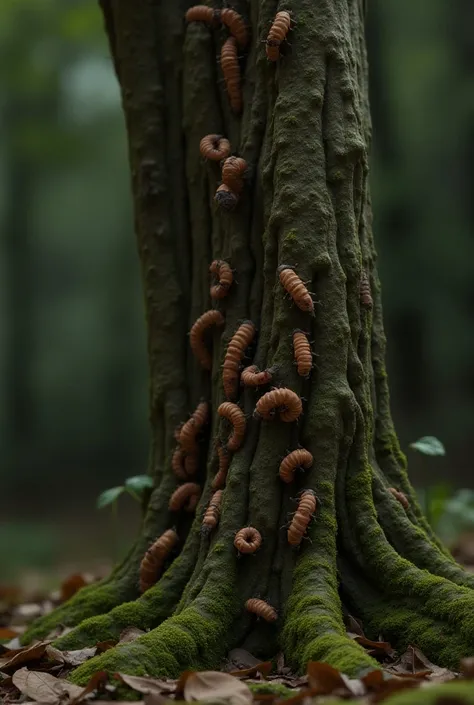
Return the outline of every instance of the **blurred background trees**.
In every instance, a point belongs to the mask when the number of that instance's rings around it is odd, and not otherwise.
[[[120,542],[133,535],[137,514],[125,499],[118,532],[107,529],[107,517],[95,512],[95,497],[99,491],[145,469],[147,394],[145,343],[138,264],[135,252],[125,134],[119,97],[96,0],[3,0],[0,4],[0,385],[1,490],[0,495],[0,563],[9,575],[26,566],[50,565],[72,554],[79,560],[110,553],[111,540]],[[405,0],[370,0],[368,32],[374,138],[372,173],[374,217],[384,295],[393,409],[403,448],[421,435],[437,435],[447,447],[446,459],[410,455],[412,479],[419,486],[434,485],[447,477],[454,485],[470,487],[474,416],[474,322],[470,314],[474,297],[474,40],[471,31],[474,9],[467,0],[431,0],[430,7]]]

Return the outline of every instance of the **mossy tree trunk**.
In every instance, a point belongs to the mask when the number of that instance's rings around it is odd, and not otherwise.
[[[275,65],[268,62],[262,42],[279,7],[274,0],[236,3],[251,29],[251,42],[242,56],[244,111],[240,118],[231,114],[217,57],[227,32],[198,23],[184,24],[184,14],[190,3],[176,0],[101,0],[122,98],[128,133],[138,246],[143,272],[150,370],[151,475],[156,479],[139,540],[130,555],[105,583],[84,589],[68,603],[32,627],[25,640],[44,635],[58,624],[81,624],[57,643],[68,649],[112,637],[131,624],[151,631],[134,642],[115,648],[81,666],[73,677],[81,683],[96,669],[175,676],[186,667],[216,667],[229,648],[241,645],[266,658],[282,647],[290,664],[302,670],[309,659],[324,660],[351,674],[375,662],[345,633],[342,604],[362,618],[369,633],[382,634],[399,646],[413,641],[441,664],[454,665],[474,644],[474,577],[464,572],[441,546],[421,514],[408,479],[390,414],[380,291],[372,233],[368,175],[370,132],[364,28],[365,0],[292,0],[281,9],[290,9],[294,23],[284,57]],[[252,320],[259,330],[253,361],[261,369],[274,368],[276,384],[289,387],[304,399],[304,413],[299,422],[259,421],[252,416],[260,392],[245,390],[238,400],[247,417],[246,441],[231,460],[219,525],[211,536],[201,534],[200,526],[218,464],[213,440],[223,429],[215,410],[224,399],[220,368],[228,341],[244,318]],[[199,481],[204,489],[194,520],[168,510],[168,501],[178,482],[170,469],[175,429],[204,396],[211,403],[212,417],[203,446]],[[210,307],[208,266],[215,257],[230,261],[237,281],[219,307],[225,317],[225,330],[213,333],[213,372],[203,372],[191,354],[187,333],[194,320]],[[199,152],[200,139],[208,133],[223,133],[249,166],[240,203],[232,213],[218,212],[212,200],[221,175],[218,165],[204,162]],[[175,525],[180,538],[179,551],[156,586],[138,598],[138,565],[148,542]],[[318,510],[300,550],[289,547],[285,527],[300,490],[312,489],[318,497]],[[276,271],[283,262],[293,266],[315,295],[315,317],[301,311],[285,296]],[[294,365],[291,334],[296,327],[310,332],[316,361],[309,381],[299,377]],[[300,444],[311,451],[315,465],[286,486],[277,473],[283,455]],[[233,543],[235,533],[247,524],[257,528],[264,539],[258,555],[239,557]],[[244,611],[246,599],[262,597],[278,610],[278,621],[269,625]],[[373,309],[360,305],[360,282],[363,271],[368,273],[374,302]],[[387,490],[395,486],[409,498],[407,510]]]

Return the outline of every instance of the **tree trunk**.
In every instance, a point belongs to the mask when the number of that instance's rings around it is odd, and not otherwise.
[[[189,1],[101,0],[128,128],[138,248],[143,270],[150,372],[151,473],[155,481],[141,536],[130,556],[105,583],[87,588],[28,632],[25,640],[47,634],[57,624],[76,624],[80,617],[92,617],[56,642],[64,649],[115,637],[129,624],[151,631],[131,644],[115,648],[79,667],[72,678],[81,683],[98,669],[175,676],[186,667],[217,667],[229,648],[241,645],[266,658],[282,647],[291,666],[302,670],[309,659],[324,660],[352,675],[375,662],[345,633],[342,604],[363,619],[366,630],[400,645],[414,642],[440,664],[456,665],[474,639],[474,577],[463,571],[443,549],[422,515],[409,482],[390,414],[380,291],[372,233],[368,177],[369,119],[363,0],[293,0],[290,4],[293,27],[277,64],[267,61],[264,41],[278,8],[274,0],[237,4],[251,31],[251,41],[241,55],[244,107],[242,118],[232,114],[217,58],[229,30],[183,20]],[[262,370],[272,369],[274,386],[289,388],[304,400],[304,413],[296,423],[254,418],[256,403],[269,388],[242,390],[237,401],[247,418],[245,442],[231,457],[219,525],[211,534],[200,531],[203,515],[212,495],[211,483],[217,471],[219,443],[227,438],[228,428],[216,409],[225,400],[221,367],[229,341],[243,320],[250,319],[259,331],[252,361]],[[171,468],[176,429],[203,397],[209,401],[212,413],[205,440],[200,441],[201,465],[196,477],[203,490],[192,525],[187,512],[171,512],[167,503],[179,483]],[[248,165],[240,201],[233,212],[220,211],[212,200],[222,174],[218,165],[200,157],[200,138],[210,133],[222,133]],[[180,537],[177,554],[158,583],[138,598],[138,567],[147,543],[173,526]],[[212,339],[212,372],[204,371],[191,353],[187,332],[197,318],[214,305],[225,316],[225,329],[214,328]],[[318,508],[299,549],[289,546],[286,527],[301,490],[314,491]],[[276,270],[289,264],[315,294],[315,316],[300,310],[285,293]],[[216,258],[228,261],[236,278],[226,297],[213,304],[209,296],[209,263]],[[300,377],[294,364],[292,331],[307,330],[316,359],[309,380]],[[315,463],[286,485],[277,474],[283,456],[300,445],[311,452]],[[235,532],[249,525],[259,530],[263,540],[257,555],[239,555],[234,545]],[[249,598],[263,598],[279,613],[276,622],[258,620],[244,608]],[[374,303],[359,293],[364,271],[368,275]],[[387,488],[398,488],[407,498],[406,509]]]

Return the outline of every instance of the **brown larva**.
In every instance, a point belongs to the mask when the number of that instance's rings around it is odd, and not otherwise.
[[[408,499],[404,493],[396,489],[396,488],[391,487],[387,489],[394,497],[403,506],[405,510],[409,508],[409,503]]]
[[[212,161],[220,161],[227,158],[230,154],[231,150],[231,146],[229,140],[218,134],[209,134],[202,138],[200,142],[200,153],[205,158]]]
[[[190,453],[185,455],[184,460],[184,468],[187,476],[191,476],[196,474],[199,468],[199,455],[196,453]]]
[[[172,495],[169,501],[169,509],[175,512],[180,510],[183,508],[189,512],[194,510],[201,493],[201,487],[196,483],[188,482],[178,487]]]
[[[242,371],[241,378],[241,382],[244,386],[251,387],[255,387],[264,385],[269,383],[272,379],[272,372],[269,370],[260,371],[256,365],[251,366],[247,367]]]
[[[141,562],[139,574],[140,576],[140,592],[143,593],[156,583],[163,566],[165,560],[173,549],[178,541],[178,534],[172,529],[166,531],[150,546]]]
[[[311,313],[314,313],[314,304],[310,294],[306,286],[297,274],[293,270],[293,268],[284,264],[279,266],[277,270],[281,284],[285,289],[298,307],[303,311]]]
[[[302,413],[302,402],[299,396],[294,392],[287,388],[275,388],[263,395],[257,402],[255,411],[255,415],[264,419],[273,419],[278,412],[280,419],[285,422],[291,422],[296,420]]]
[[[312,490],[306,490],[302,492],[299,502],[297,511],[301,513],[307,514],[311,517],[316,510],[317,502],[316,496]]]
[[[221,67],[231,108],[234,113],[240,113],[242,109],[242,102],[241,79],[240,68],[238,60],[237,43],[234,37],[229,37],[224,43],[221,50]]]
[[[360,301],[362,306],[366,308],[372,308],[373,304],[373,299],[372,299],[370,283],[366,272],[364,270],[361,275],[360,286]]]
[[[196,454],[198,450],[196,439],[197,436],[207,421],[209,416],[209,406],[207,402],[203,401],[198,404],[196,409],[188,420],[182,425],[179,437],[179,441],[182,447],[187,453]]]
[[[204,22],[212,26],[218,26],[220,23],[220,11],[204,5],[197,5],[189,8],[185,15],[186,22]]]
[[[173,453],[171,463],[172,468],[173,472],[178,479],[183,480],[187,480],[187,474],[186,470],[184,466],[184,454],[181,448],[177,447]]]
[[[297,449],[289,453],[280,464],[279,473],[280,478],[286,483],[292,482],[296,468],[301,467],[308,470],[313,464],[313,456],[308,450],[300,448],[302,449]]]
[[[293,546],[299,545],[306,531],[308,525],[316,509],[317,503],[316,496],[312,490],[305,490],[302,494],[300,498],[297,510],[294,515],[287,533],[289,544]]]
[[[229,264],[223,260],[214,260],[211,264],[209,270],[211,274],[217,278],[218,282],[210,287],[210,292],[211,298],[216,299],[224,298],[228,293],[233,281],[233,275],[232,270]]]
[[[244,413],[237,404],[230,402],[224,402],[219,406],[217,411],[219,416],[228,420],[232,424],[233,428],[232,432],[227,442],[227,450],[234,453],[241,445],[244,438],[246,426],[246,421]]]
[[[223,365],[223,371],[222,375],[224,392],[227,398],[234,398],[238,389],[239,382],[240,366],[246,350],[254,338],[256,331],[254,324],[250,321],[244,321],[239,327],[231,339],[228,345]]]
[[[255,598],[252,598],[246,601],[245,606],[248,611],[255,614],[259,617],[263,618],[265,621],[270,622],[276,621],[278,617],[277,613],[274,607],[273,607],[263,600]]]
[[[243,188],[243,175],[247,168],[247,163],[243,158],[232,156],[225,159],[225,160],[222,166],[222,180],[235,194],[240,194]]]
[[[300,330],[295,330],[293,333],[293,345],[298,375],[305,377],[308,377],[312,368],[312,357],[311,348],[306,334]]]
[[[248,41],[248,33],[246,25],[243,19],[235,10],[228,8],[221,9],[220,15],[222,23],[227,26],[229,30],[241,48],[245,47]]]
[[[238,531],[234,539],[234,546],[240,553],[247,554],[256,553],[262,542],[262,538],[260,532],[253,527],[249,526]]]
[[[215,309],[211,309],[200,316],[193,325],[190,332],[190,341],[191,349],[203,368],[210,371],[212,367],[212,358],[204,342],[204,336],[207,330],[213,326],[222,326],[225,322],[222,314]]]
[[[202,530],[207,533],[214,529],[217,525],[219,520],[220,512],[220,507],[222,499],[223,491],[218,489],[212,496],[209,504],[205,512],[202,524]]]
[[[211,485],[212,489],[221,489],[225,487],[226,479],[229,466],[230,462],[230,455],[226,448],[222,445],[218,445],[217,450],[219,461],[218,471],[214,477]]]
[[[227,185],[223,183],[217,189],[215,194],[214,199],[218,206],[226,210],[230,211],[234,209],[237,204],[239,200],[239,196],[232,191]]]
[[[291,19],[290,14],[286,11],[279,11],[276,15],[266,40],[266,48],[267,58],[271,61],[276,61],[279,57],[279,48],[282,42],[285,40],[291,25]]]

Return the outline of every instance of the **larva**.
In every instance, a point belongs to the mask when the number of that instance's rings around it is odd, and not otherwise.
[[[280,465],[279,471],[279,475],[282,481],[286,483],[292,482],[296,468],[301,467],[308,470],[313,464],[313,456],[307,449],[296,449],[288,454],[283,460]]]
[[[241,382],[244,386],[251,387],[255,387],[264,385],[269,383],[272,379],[272,372],[269,370],[260,371],[256,365],[246,367],[242,372],[241,377]]]
[[[372,308],[373,304],[373,299],[372,299],[370,283],[366,272],[364,270],[361,275],[360,286],[360,301],[362,306],[366,308]]]
[[[220,444],[217,448],[217,450],[219,461],[218,471],[215,475],[211,484],[212,489],[220,489],[225,487],[226,479],[229,466],[230,462],[230,457],[229,453],[225,447]]]
[[[177,447],[173,453],[171,463],[172,468],[173,472],[178,479],[183,480],[187,480],[187,474],[186,470],[184,466],[184,454],[181,448]]]
[[[249,526],[250,527],[245,527],[238,531],[234,539],[234,546],[240,553],[247,554],[255,553],[261,545],[262,539],[260,532],[253,527]]]
[[[276,413],[279,413],[280,419],[285,422],[291,422],[297,419],[302,413],[302,402],[299,396],[294,392],[287,388],[275,388],[262,396],[257,402],[255,411],[255,415],[264,419],[273,419]]]
[[[228,420],[232,424],[233,429],[227,443],[227,450],[234,453],[241,445],[244,438],[246,426],[246,421],[244,413],[237,404],[230,402],[223,402],[218,408],[218,415]]]
[[[308,289],[300,278],[293,270],[293,268],[288,265],[283,264],[278,267],[279,278],[282,285],[291,297],[297,306],[303,311],[311,313],[314,313],[314,304]]]
[[[188,420],[182,425],[179,436],[179,441],[182,447],[187,453],[196,454],[198,450],[196,439],[196,437],[208,419],[209,413],[209,406],[207,402],[203,401],[198,404],[196,409]]]
[[[184,468],[186,473],[186,477],[190,476],[195,475],[199,468],[199,457],[197,453],[192,453],[190,454],[186,454],[184,458]]]
[[[293,345],[298,374],[303,377],[308,377],[312,368],[312,357],[311,348],[306,334],[300,330],[295,330],[293,333]]]
[[[229,37],[224,43],[221,50],[221,68],[225,82],[231,108],[234,113],[240,113],[242,109],[242,102],[241,81],[240,68],[238,60],[237,43],[234,37]]]
[[[171,529],[164,532],[149,548],[146,552],[141,562],[139,574],[140,576],[140,592],[143,593],[155,584],[158,578],[164,562],[167,557],[173,549],[178,541],[178,536],[175,530]]]
[[[225,159],[225,160],[222,166],[222,180],[235,194],[240,194],[243,188],[243,175],[247,168],[247,163],[243,158],[232,156]]]
[[[218,206],[224,209],[229,211],[234,209],[237,204],[239,200],[238,195],[233,192],[227,185],[223,183],[217,189],[215,194],[214,199]]]
[[[246,601],[245,606],[248,611],[255,614],[259,617],[263,618],[265,621],[270,622],[276,621],[278,617],[277,613],[274,607],[273,607],[263,600],[255,598],[252,598]]]
[[[183,508],[187,511],[193,511],[195,508],[201,493],[201,487],[196,483],[188,482],[179,486],[172,495],[169,501],[169,509],[175,512],[180,510]],[[194,496],[196,499],[192,499]]]
[[[220,161],[227,158],[230,154],[231,150],[231,146],[229,140],[218,134],[210,134],[202,138],[200,142],[200,153],[205,158],[212,161]]]
[[[291,25],[291,19],[290,14],[286,11],[282,11],[277,13],[269,32],[266,42],[266,50],[267,58],[271,61],[276,61],[279,57],[279,48],[282,42],[285,40]]]
[[[207,311],[198,318],[193,325],[190,332],[190,341],[191,349],[203,368],[210,371],[212,367],[212,358],[204,342],[204,335],[207,330],[214,325],[221,326],[224,324],[224,318],[222,314],[214,308]]]
[[[311,490],[306,490],[301,495],[296,513],[294,515],[287,533],[289,544],[293,546],[299,545],[306,531],[308,525],[316,509],[316,503],[317,501],[314,492]]]
[[[214,260],[211,264],[209,270],[211,274],[217,278],[218,282],[210,287],[210,292],[211,298],[216,299],[224,298],[228,293],[233,281],[233,275],[232,270],[228,263],[223,260]]]
[[[223,8],[220,13],[220,17],[223,24],[226,25],[240,47],[244,48],[248,41],[248,33],[246,25],[243,19],[235,10],[228,8]]]
[[[219,520],[220,512],[220,505],[222,500],[223,490],[219,490],[214,493],[206,510],[204,516],[202,524],[202,530],[207,533],[214,529],[217,525]]]
[[[196,5],[188,9],[185,15],[186,22],[204,22],[212,26],[217,26],[220,22],[220,11],[204,5]]]
[[[250,321],[245,321],[239,327],[231,339],[228,345],[223,365],[223,371],[222,375],[224,392],[227,398],[232,398],[236,395],[238,388],[241,362],[244,356],[245,351],[252,341],[255,335],[256,331],[254,324]]]
[[[312,490],[305,490],[301,495],[298,506],[298,512],[306,514],[311,517],[314,513],[316,509],[317,503],[316,496]]]
[[[396,488],[391,487],[387,489],[394,497],[403,506],[405,510],[409,508],[409,503],[408,499],[404,493],[396,489]]]

